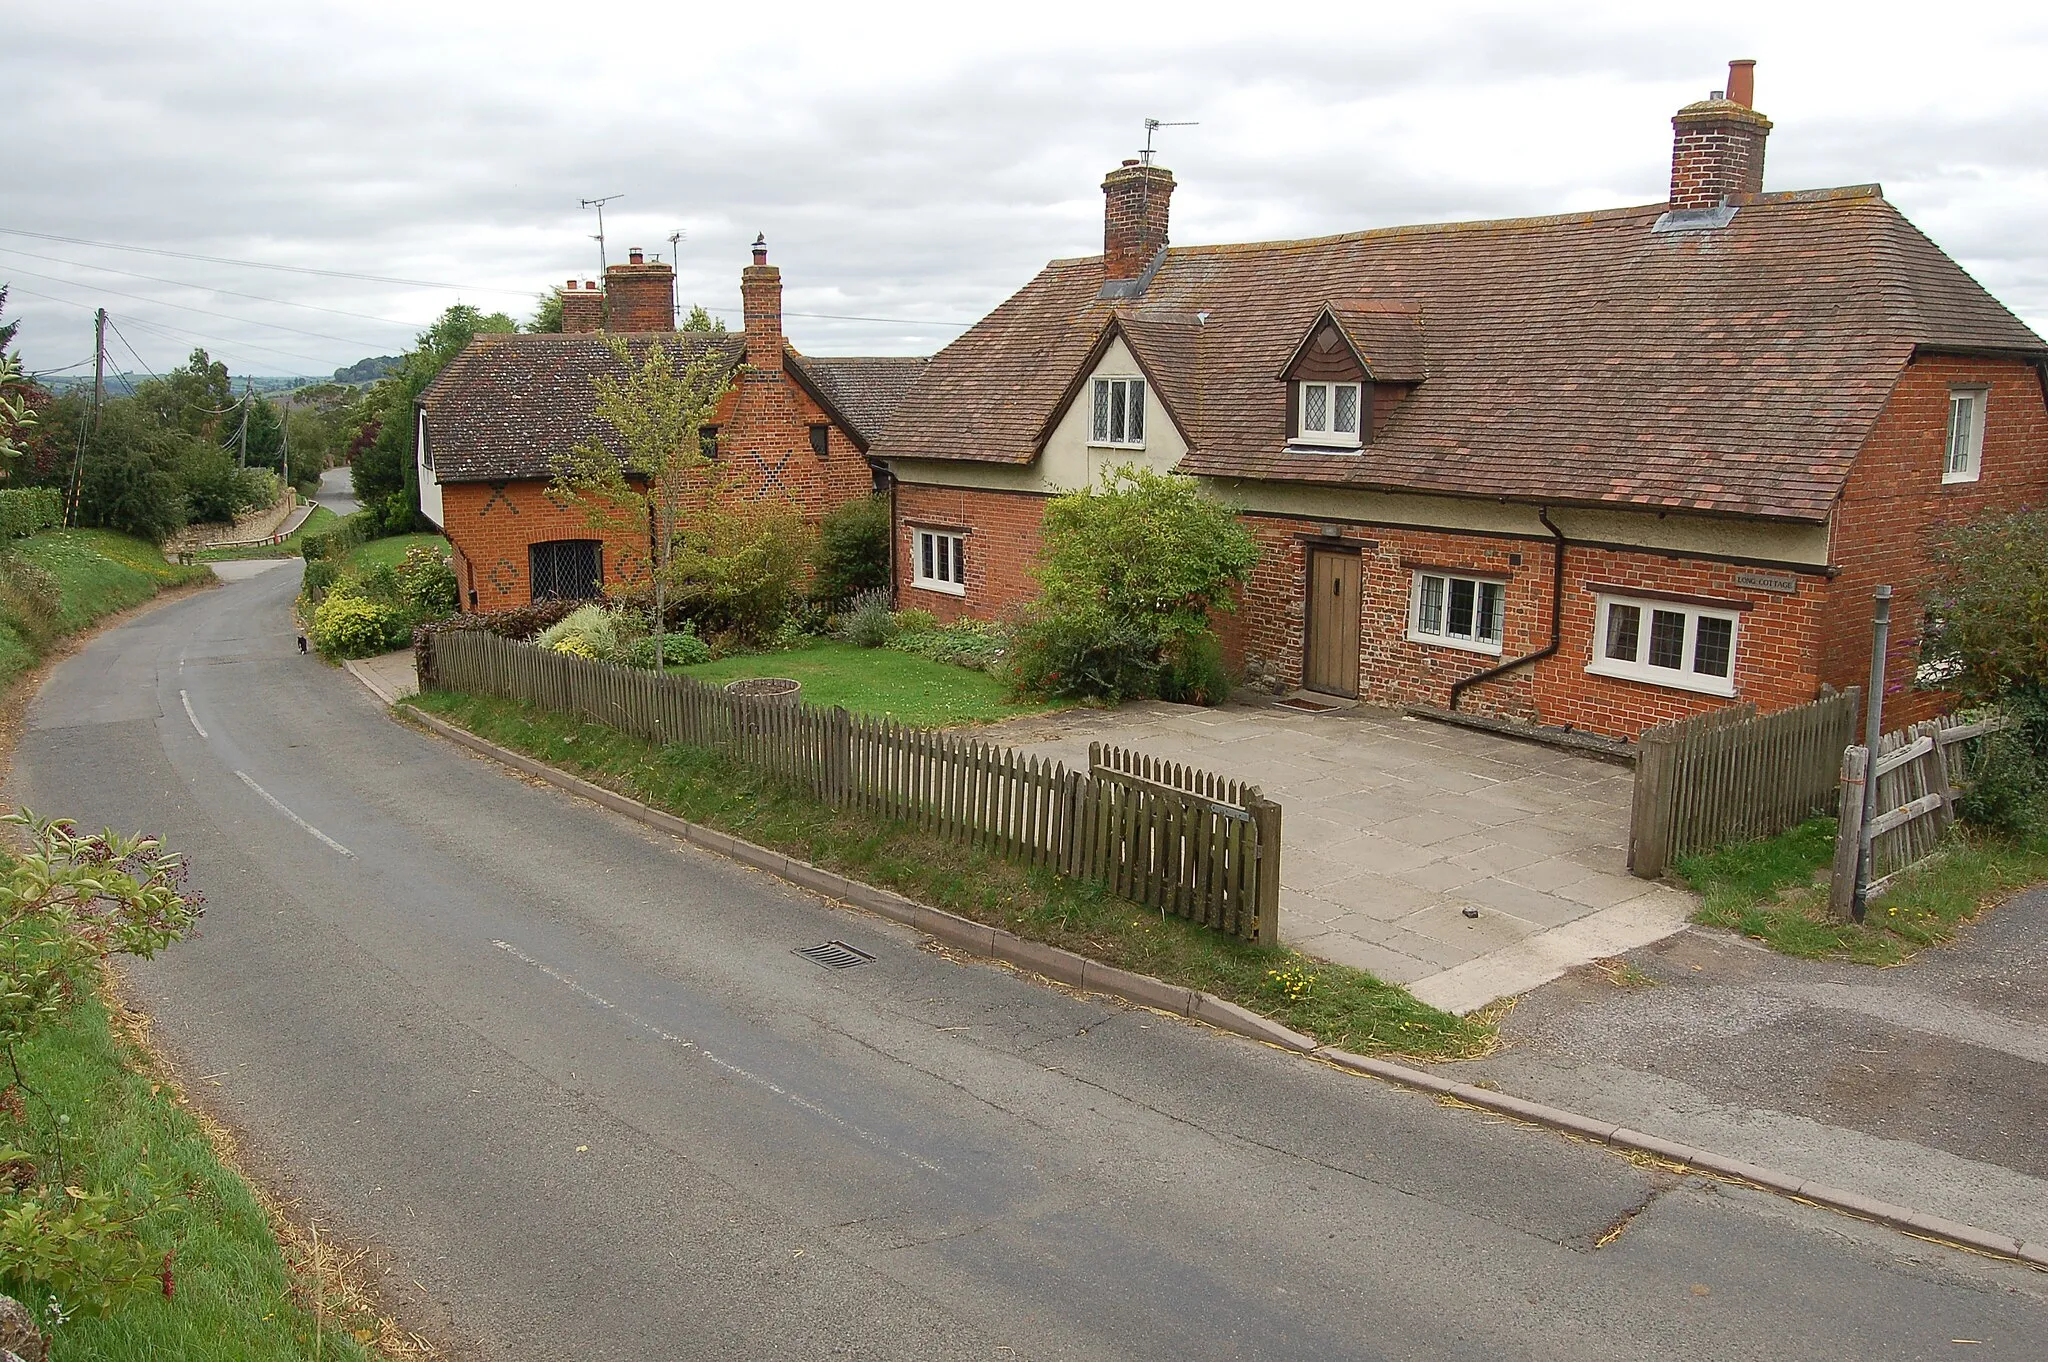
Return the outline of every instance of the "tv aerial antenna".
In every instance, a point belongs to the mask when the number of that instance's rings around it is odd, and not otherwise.
[[[601,271],[608,270],[608,261],[606,256],[603,211],[605,205],[614,200],[625,197],[624,193],[616,193],[611,195],[593,198],[584,198],[578,201],[583,209],[596,209],[598,217],[598,230],[594,237],[600,248]]]
[[[1154,135],[1159,129],[1171,127],[1199,126],[1199,121],[1165,121],[1148,117],[1142,121],[1146,135],[1145,145],[1141,152],[1142,165],[1150,167],[1154,153],[1153,141]]]
[[[676,228],[666,238],[671,247],[671,263],[679,272],[680,256],[679,243],[688,237],[685,229]],[[679,324],[681,316],[679,296],[672,287],[672,324]]]

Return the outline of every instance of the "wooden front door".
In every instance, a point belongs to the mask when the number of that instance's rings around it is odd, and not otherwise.
[[[1360,660],[1361,595],[1361,559],[1357,553],[1314,549],[1309,551],[1304,684],[1306,689],[1351,698],[1357,697]]]

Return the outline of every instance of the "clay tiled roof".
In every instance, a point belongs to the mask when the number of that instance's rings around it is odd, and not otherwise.
[[[858,439],[869,445],[880,436],[894,407],[915,383],[929,361],[924,357],[793,357],[794,365],[822,398],[851,428]]]
[[[444,483],[549,477],[557,457],[590,439],[608,436],[611,429],[595,416],[593,380],[598,374],[624,375],[602,334],[494,334],[477,336],[421,394],[436,476]],[[720,347],[736,367],[744,356],[743,335],[687,332],[627,337],[636,357],[653,341],[660,339],[681,366],[707,347]]]
[[[1100,258],[1057,261],[931,362],[873,450],[878,457],[1030,463],[1037,455],[1081,367],[1114,317],[1191,445],[1183,470],[1208,476],[1309,482],[1539,502],[1641,506],[1814,521],[1824,518],[1900,370],[1920,348],[2048,357],[2048,347],[1869,187],[1752,197],[1718,230],[1653,232],[1664,205],[1538,219],[1402,228],[1294,242],[1172,249],[1141,299],[1099,303]],[[1326,306],[1386,380],[1422,379],[1361,456],[1284,450],[1282,369]]]

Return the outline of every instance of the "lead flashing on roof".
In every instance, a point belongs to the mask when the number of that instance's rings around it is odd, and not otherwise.
[[[1734,219],[1738,210],[1735,206],[1724,202],[1716,207],[1701,209],[1667,210],[1652,223],[1651,231],[1656,234],[1716,230],[1727,227]]]
[[[1097,295],[1098,301],[1140,297],[1163,266],[1167,256],[1167,247],[1162,243],[1150,262],[1137,278],[1129,280],[1105,280]]]

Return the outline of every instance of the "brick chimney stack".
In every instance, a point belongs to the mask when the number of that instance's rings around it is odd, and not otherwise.
[[[1673,119],[1674,138],[1669,207],[1675,211],[1711,209],[1736,196],[1762,192],[1766,138],[1773,124],[1754,109],[1754,60],[1731,60],[1726,91],[1714,91],[1709,99],[1683,107]]]
[[[767,263],[765,235],[758,237],[752,248],[752,264],[742,270],[742,288],[746,363],[756,374],[780,376],[783,370],[784,337],[782,326],[782,290],[779,269]]]
[[[1169,171],[1131,158],[1109,173],[1101,185],[1105,194],[1104,255],[1105,282],[1137,279],[1168,240],[1168,208],[1175,181]]]
[[[594,333],[602,330],[604,295],[594,281],[586,281],[580,289],[577,279],[570,278],[562,291],[562,330],[566,333]]]
[[[606,330],[615,333],[670,332],[674,330],[675,304],[674,271],[671,265],[659,261],[647,262],[640,247],[630,248],[628,263],[611,265],[607,268],[604,294],[607,307]]]

